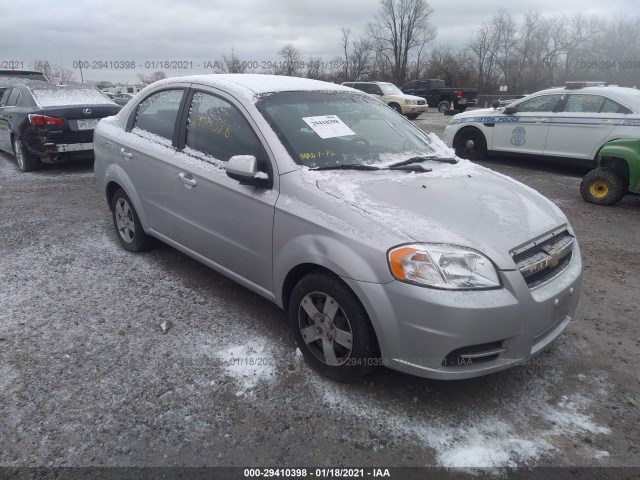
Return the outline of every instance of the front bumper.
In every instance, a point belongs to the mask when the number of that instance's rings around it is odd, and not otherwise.
[[[401,110],[404,115],[409,114],[420,114],[428,111],[428,107],[429,108],[427,104],[423,105],[408,105],[404,104],[406,105],[401,105]]]
[[[368,312],[378,338],[383,363],[390,368],[425,378],[446,379],[461,379],[479,376],[521,364],[542,351],[561,334],[575,315],[582,284],[582,266],[579,249],[576,245],[571,263],[559,276],[534,289],[529,289],[519,271],[500,271],[503,289],[476,291],[446,291],[415,286],[395,281],[385,285],[345,280],[359,297]]]
[[[447,146],[451,148],[453,147],[453,141],[455,134],[458,130],[457,125],[448,125],[445,127],[443,139]]]

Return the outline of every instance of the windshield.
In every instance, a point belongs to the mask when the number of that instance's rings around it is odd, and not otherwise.
[[[380,101],[363,95],[340,92],[282,92],[267,96],[256,104],[258,108],[270,124],[297,163],[312,168],[359,164],[372,165],[393,162],[413,157],[434,155],[435,151],[430,146],[431,140],[421,131]]]
[[[380,88],[381,88],[385,95],[404,95],[404,94],[398,87],[393,84],[389,83],[379,83]]]

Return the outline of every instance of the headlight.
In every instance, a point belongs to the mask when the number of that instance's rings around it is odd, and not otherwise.
[[[451,118],[449,125],[453,125],[457,124],[461,122],[461,119],[459,118]]]
[[[497,271],[490,260],[478,252],[462,247],[434,244],[411,244],[397,247],[390,250],[388,254],[388,260],[391,271],[395,278],[404,282],[436,288],[455,290],[456,289],[481,289],[496,288],[501,286]]]
[[[405,104],[410,105],[416,105],[417,103],[417,101],[415,100],[405,100]]]

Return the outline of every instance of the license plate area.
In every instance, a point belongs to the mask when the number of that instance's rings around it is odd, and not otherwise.
[[[99,121],[99,119],[88,119],[84,120],[77,120],[78,131],[79,130],[91,130],[95,129]]]

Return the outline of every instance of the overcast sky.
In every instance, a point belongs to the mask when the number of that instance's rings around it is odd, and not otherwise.
[[[380,5],[374,0],[324,0],[308,2],[297,0],[266,1],[260,0],[205,1],[201,0],[62,0],[31,3],[20,0],[2,0],[2,27],[0,31],[0,69],[6,61],[23,61],[23,68],[31,68],[34,59],[43,59],[72,69],[74,60],[134,60],[139,68],[120,72],[110,69],[84,71],[84,78],[92,80],[135,81],[138,72],[147,74],[163,69],[151,64],[149,70],[143,69],[145,61],[186,60],[193,62],[193,68],[183,74],[208,73],[204,68],[205,62],[220,59],[232,49],[242,59],[251,61],[278,60],[277,52],[284,44],[292,43],[301,51],[304,59],[313,56],[329,60],[340,53],[340,27],[350,26],[355,33],[363,32]],[[433,10],[432,23],[439,29],[435,44],[463,45],[472,31],[502,8],[519,15],[535,9],[545,15],[584,13],[608,18],[640,14],[640,1],[636,0],[430,0]],[[180,72],[167,70],[168,75]]]

